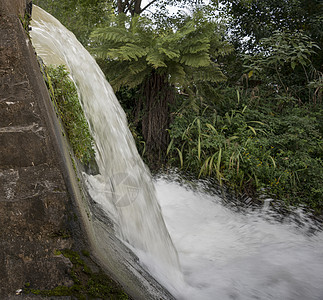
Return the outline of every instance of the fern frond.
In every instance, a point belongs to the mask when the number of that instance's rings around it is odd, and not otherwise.
[[[133,42],[134,40],[133,36],[124,28],[116,27],[107,27],[103,28],[99,28],[94,31],[91,35],[91,38],[98,41],[107,43],[110,42],[126,43]]]
[[[180,51],[176,49],[168,49],[161,47],[160,48],[159,46],[158,51],[161,53],[165,54],[169,59],[173,59],[181,57],[180,56]]]
[[[184,53],[189,53],[191,48],[194,50],[194,48],[199,46],[202,45],[207,46],[206,52],[207,51],[208,51],[210,47],[210,39],[207,37],[202,37],[200,33],[195,32],[194,35],[191,35],[180,43]]]
[[[140,58],[146,55],[148,51],[144,48],[134,44],[128,43],[123,46],[117,47],[119,48],[110,49],[104,52],[103,50],[97,51],[97,55],[104,58],[108,58],[113,60],[126,61],[132,61],[132,60],[136,61]]]
[[[201,52],[208,52],[210,48],[210,44],[208,43],[198,43],[194,45],[191,45],[186,51],[186,53],[190,53],[195,54]]]
[[[146,61],[142,60],[132,62],[129,66],[129,70],[132,74],[137,75],[135,74],[141,73],[147,69],[148,67]]]
[[[133,59],[136,60],[144,56],[148,53],[147,49],[139,45],[134,44],[130,43],[125,43],[127,44],[119,48],[119,59],[122,60],[127,60],[129,61]]]
[[[180,62],[188,66],[195,67],[201,67],[208,66],[210,63],[211,62],[208,53],[202,52],[203,53],[191,54],[184,54],[181,58]]]
[[[186,73],[183,67],[178,63],[174,62],[170,62],[168,65],[168,72],[170,75],[169,80],[170,84],[176,85],[177,84],[184,84],[186,79]]]
[[[147,56],[146,58],[147,62],[151,65],[156,69],[160,67],[167,67],[167,66],[164,61],[165,56],[156,51],[151,51]]]
[[[188,22],[186,25],[179,29],[175,32],[172,32],[165,36],[161,41],[164,46],[164,44],[169,45],[173,45],[176,47],[178,47],[181,42],[187,38],[190,34],[196,30],[195,26],[193,22]]]
[[[195,70],[192,73],[192,77],[195,82],[199,81],[203,81],[214,82],[216,83],[225,81],[227,79],[218,66],[217,64],[211,63],[211,64],[205,67],[200,67]]]
[[[130,72],[128,71],[132,68],[130,67],[126,68],[125,68],[118,74],[119,75],[112,80],[111,79],[111,84],[115,91],[118,91],[121,87],[126,86],[130,88],[133,88],[141,84],[145,79],[151,72],[151,68],[146,68],[139,72],[135,73]]]

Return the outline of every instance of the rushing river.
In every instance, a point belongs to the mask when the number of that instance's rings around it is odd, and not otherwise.
[[[300,226],[288,219],[282,222],[277,221],[274,214],[266,208],[260,209],[237,211],[224,205],[218,196],[203,192],[203,188],[193,189],[187,185],[179,183],[176,176],[158,178],[153,185],[149,172],[138,155],[133,139],[127,127],[125,115],[104,75],[90,55],[67,29],[51,16],[35,6],[32,35],[33,43],[38,53],[46,63],[65,64],[77,86],[83,107],[94,137],[100,175],[84,175],[89,194],[112,221],[116,234],[138,257],[141,264],[178,299],[199,300],[253,299],[296,300],[323,299],[323,235],[300,211],[298,218],[302,219],[304,224]],[[102,241],[98,235],[97,239],[101,248],[109,247],[109,241]]]

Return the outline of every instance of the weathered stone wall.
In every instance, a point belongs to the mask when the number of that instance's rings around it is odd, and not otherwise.
[[[1,0],[1,9],[3,12],[4,10],[6,14],[11,14],[17,16],[21,15],[22,16],[24,15],[27,3],[31,2],[31,0]]]
[[[55,249],[69,248],[73,245],[73,241],[68,232],[70,224],[69,215],[72,206],[64,176],[64,163],[60,154],[52,119],[54,114],[50,99],[40,71],[34,51],[18,17],[24,15],[27,0],[0,0],[0,7],[0,299],[7,299],[27,283],[32,287],[40,289],[49,289],[62,284],[67,285],[71,283],[68,273],[71,264],[66,258],[54,254]]]

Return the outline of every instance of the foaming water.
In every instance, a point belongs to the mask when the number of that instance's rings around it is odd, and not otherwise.
[[[161,206],[165,221],[178,253],[186,284],[181,290],[173,291],[179,299],[218,299],[222,300],[231,299],[282,299],[286,300],[323,299],[323,233],[319,231],[310,235],[306,234],[306,228],[316,226],[309,220],[305,221],[304,228],[300,228],[293,222],[277,222],[273,212],[269,216],[269,211],[261,209],[237,212],[223,205],[220,198],[206,193],[193,191],[190,187],[175,182],[175,178],[166,179],[161,177],[155,184],[159,202]]]
[[[40,8],[35,6],[33,10],[33,16],[31,36],[34,47],[46,64],[64,64],[70,72],[72,78],[76,84],[81,100],[83,108],[95,140],[96,158],[101,174],[94,176],[84,174],[91,196],[115,222],[115,227],[120,238],[131,247],[141,253],[145,253],[154,258],[156,265],[160,265],[166,277],[180,280],[181,276],[177,254],[165,225],[156,197],[153,183],[149,172],[139,156],[132,136],[127,126],[126,117],[111,87],[94,59],[77,40],[74,35],[63,26],[60,22]],[[100,241],[103,247],[109,247],[109,241]]]

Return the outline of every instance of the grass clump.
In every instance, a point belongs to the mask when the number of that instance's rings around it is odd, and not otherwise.
[[[51,97],[56,107],[58,113],[61,119],[75,155],[82,163],[87,164],[94,158],[95,153],[93,147],[93,141],[88,124],[78,98],[78,94],[76,88],[65,67],[61,65],[57,67],[52,66],[46,67],[46,80]]]

